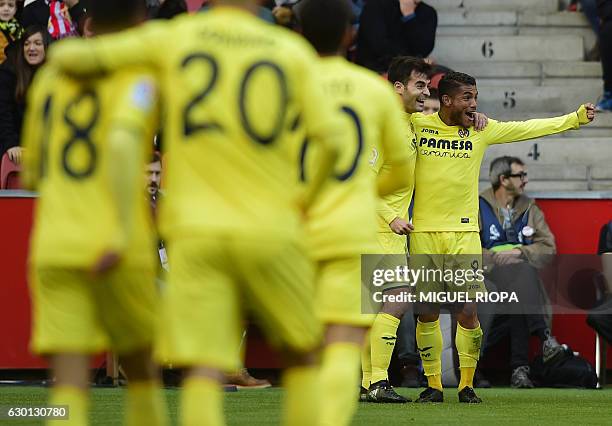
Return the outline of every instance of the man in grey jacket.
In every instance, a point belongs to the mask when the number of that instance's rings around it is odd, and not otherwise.
[[[548,362],[562,352],[562,348],[552,335],[547,325],[543,305],[546,297],[537,271],[550,262],[556,252],[555,239],[547,224],[542,212],[535,202],[523,193],[528,182],[526,167],[519,158],[505,156],[494,159],[490,168],[491,188],[480,194],[480,231],[483,250],[483,259],[486,269],[485,280],[488,291],[501,291],[516,292],[519,302],[502,306],[490,304],[482,309],[490,315],[484,315],[482,320],[484,335],[483,352],[489,348],[506,335],[510,335],[512,376],[510,385],[515,388],[532,388],[533,384],[529,377],[528,355],[530,334],[536,334],[542,341],[544,362]]]

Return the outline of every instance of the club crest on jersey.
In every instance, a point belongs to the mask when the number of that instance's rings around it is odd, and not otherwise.
[[[470,133],[469,129],[466,129],[462,128],[458,130],[458,134],[460,138],[465,138],[469,137]]]

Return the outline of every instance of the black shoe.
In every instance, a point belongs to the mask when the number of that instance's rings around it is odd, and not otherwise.
[[[421,392],[417,400],[414,401],[417,403],[439,403],[443,402],[443,392],[434,388],[428,387],[422,392]]]
[[[387,380],[384,380],[371,384],[367,394],[367,402],[384,403],[403,403],[410,402],[410,400],[396,393],[392,386],[391,386]]]
[[[367,396],[368,390],[362,386],[360,387],[359,400],[361,402],[366,402],[367,400]]]
[[[458,394],[460,404],[461,403],[482,403],[482,399],[477,396],[472,388],[465,386]]]
[[[565,351],[563,345],[559,344],[557,340],[556,340],[554,336],[550,336],[542,343],[543,361],[544,363],[548,363],[553,361],[562,355]]]
[[[530,370],[529,366],[519,366],[513,370],[511,378],[511,387],[517,389],[529,389],[534,388],[534,384],[529,377]]]

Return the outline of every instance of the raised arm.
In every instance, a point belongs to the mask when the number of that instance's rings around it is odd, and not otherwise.
[[[169,49],[170,32],[168,30],[169,23],[152,22],[140,27],[113,34],[87,39],[68,39],[56,44],[50,49],[49,62],[59,69],[74,76],[85,76],[107,71],[113,71],[126,66],[145,66],[157,69],[163,61],[165,52]]]
[[[489,119],[489,124],[483,132],[486,136],[486,141],[490,144],[497,144],[521,141],[559,133],[571,129],[577,129],[582,125],[588,124],[593,120],[595,112],[593,104],[584,104],[576,111],[569,114],[557,117],[541,119],[534,119],[525,121],[505,122],[500,122]]]

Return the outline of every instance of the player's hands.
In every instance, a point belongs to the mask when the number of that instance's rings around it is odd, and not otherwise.
[[[496,265],[506,265],[517,264],[522,262],[521,256],[522,252],[517,248],[507,251],[498,252],[493,255],[493,260]]]
[[[91,274],[95,276],[98,276],[106,273],[116,266],[120,262],[121,258],[120,254],[117,252],[112,250],[108,250],[103,253],[98,259],[92,269]]]
[[[485,129],[488,124],[488,118],[485,114],[477,112],[476,111],[473,115],[474,121],[474,128],[476,131],[480,131]]]
[[[393,232],[399,235],[408,235],[413,229],[414,231],[414,226],[405,220],[401,218],[395,218],[389,225],[389,226]]]
[[[595,105],[591,103],[587,103],[580,106],[577,112],[579,120],[579,124],[583,125],[592,122],[595,116]]]
[[[9,149],[6,151],[10,160],[14,163],[18,165],[21,164],[22,160],[22,156],[23,148],[16,146],[18,147],[13,147]]]

